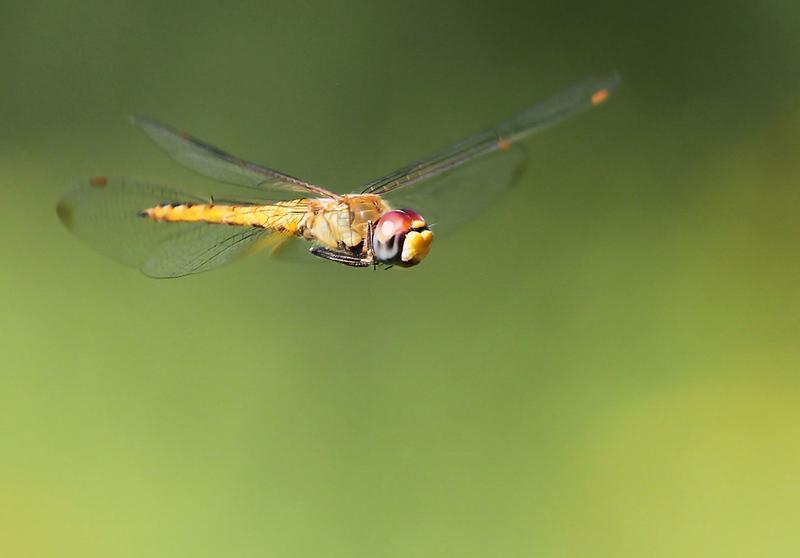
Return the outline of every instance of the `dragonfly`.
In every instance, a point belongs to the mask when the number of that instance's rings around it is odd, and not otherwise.
[[[303,258],[311,256],[357,268],[414,267],[428,256],[435,233],[438,237],[477,217],[514,183],[527,156],[519,141],[577,113],[604,103],[621,83],[617,74],[600,79],[588,79],[438,152],[364,185],[358,193],[341,194],[261,165],[243,160],[192,136],[143,116],[134,117],[132,121],[172,158],[189,169],[226,185],[229,196],[198,194],[131,179],[100,176],[82,180],[57,203],[57,214],[68,230],[97,251],[156,278],[180,277],[210,270],[266,248],[274,255],[297,253],[296,245],[304,245]]]

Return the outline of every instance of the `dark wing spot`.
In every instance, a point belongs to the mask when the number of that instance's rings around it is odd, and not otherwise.
[[[72,224],[73,220],[73,215],[72,206],[67,203],[61,200],[57,205],[56,210],[58,216],[62,223],[69,228]]]
[[[89,179],[89,182],[90,186],[95,187],[103,187],[107,185],[109,180],[105,177],[99,176],[101,177],[93,177]]]

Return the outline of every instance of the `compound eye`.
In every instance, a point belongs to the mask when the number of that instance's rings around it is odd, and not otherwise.
[[[377,240],[384,242],[388,242],[394,237],[409,232],[413,219],[401,210],[394,210],[388,212],[381,216],[376,225],[375,234]]]
[[[405,267],[416,265],[427,255],[433,235],[420,215],[412,210],[403,209],[390,211],[381,216],[376,224],[373,236],[373,247],[376,260],[386,264],[393,264]]]
[[[408,208],[404,208],[400,210],[408,216],[411,220],[411,224],[410,228],[413,230],[418,230],[426,228],[428,226],[424,218],[420,214],[413,210]]]
[[[410,230],[412,219],[402,211],[398,210],[394,210],[383,214],[376,224],[373,239],[373,246],[376,258],[380,261],[386,263],[392,263],[400,259],[402,253],[403,241],[406,235]]]

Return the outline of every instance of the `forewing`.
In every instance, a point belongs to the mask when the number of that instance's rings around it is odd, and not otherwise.
[[[147,275],[160,278],[177,277],[213,269],[255,250],[271,234],[266,229],[201,223],[156,222],[138,215],[142,210],[163,203],[208,203],[207,199],[146,183],[105,177],[87,180],[65,195],[58,204],[57,213],[64,224],[80,239],[97,251],[122,263],[138,268]]]
[[[284,197],[289,193],[307,196],[336,197],[336,195],[325,189],[272,169],[240,159],[220,149],[182,132],[143,116],[136,116],[132,120],[147,133],[153,141],[161,147],[174,159],[188,168],[205,176],[230,184],[242,186],[266,193],[272,199]]]
[[[494,203],[504,191],[511,187],[523,169],[527,158],[523,146],[515,145],[506,150],[492,152],[468,165],[460,166],[449,171],[439,174],[428,180],[412,184],[406,187],[392,190],[384,196],[393,208],[410,208],[420,213],[432,227],[435,237],[445,236],[463,224],[472,220]]]
[[[425,159],[402,168],[386,176],[368,183],[364,189],[364,193],[384,195],[394,190],[408,187],[419,182],[428,180],[453,170],[465,164],[498,151],[507,151],[518,141],[534,133],[544,129],[574,114],[603,103],[618,86],[620,82],[619,76],[615,75],[601,80],[589,80],[555,95],[549,99],[514,115],[494,127],[471,136]]]

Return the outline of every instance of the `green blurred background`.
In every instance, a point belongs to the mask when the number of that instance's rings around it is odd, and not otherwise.
[[[0,181],[3,189],[0,290],[0,557],[500,556],[797,556],[800,551],[800,348],[800,183],[800,5],[784,1],[435,3],[417,2],[179,3],[119,0],[70,3],[5,0],[0,7]],[[78,177],[107,174],[157,179],[170,185],[204,181],[162,155],[125,117],[141,111],[185,129],[241,155],[343,192],[420,157],[583,78],[618,70],[626,81],[613,101],[526,142],[532,159],[516,190],[456,236],[435,243],[429,259],[415,269],[373,273],[330,265],[283,265],[262,255],[214,272],[172,281],[154,281],[94,254],[63,229],[53,210],[59,196]]]

